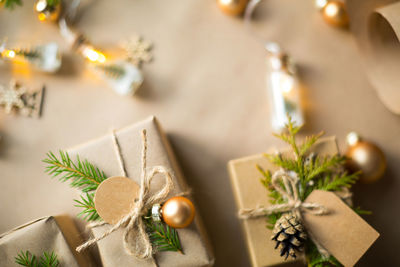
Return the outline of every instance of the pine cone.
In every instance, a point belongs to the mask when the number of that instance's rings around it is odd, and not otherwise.
[[[304,244],[307,238],[304,228],[301,223],[299,219],[295,214],[291,213],[286,213],[277,221],[274,227],[273,232],[272,240],[276,241],[275,249],[280,248],[280,256],[285,256],[286,260],[290,254],[291,258],[296,258],[296,251],[301,251]]]

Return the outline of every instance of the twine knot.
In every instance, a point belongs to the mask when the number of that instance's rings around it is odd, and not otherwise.
[[[317,203],[304,202],[300,200],[298,188],[299,179],[296,173],[292,171],[287,171],[283,169],[280,169],[273,174],[271,181],[272,187],[288,202],[280,204],[276,204],[268,207],[258,207],[254,209],[243,209],[239,210],[239,217],[242,219],[256,218],[275,213],[294,212],[302,219],[301,212],[309,212],[315,215],[322,215],[327,214],[327,209],[323,206]]]
[[[298,185],[300,181],[296,172],[280,169],[273,174],[271,181],[272,187],[288,202],[280,204],[276,204],[268,207],[261,207],[246,209],[240,209],[238,213],[240,219],[249,219],[261,217],[277,213],[293,212],[302,222],[302,212],[308,212],[315,215],[324,215],[328,214],[328,210],[322,205],[317,203],[305,202],[302,201],[299,196],[299,189]],[[329,252],[323,248],[312,234],[308,233],[309,237],[317,247],[320,253],[325,257],[329,257]]]
[[[125,216],[108,230],[98,237],[91,239],[75,249],[79,252],[85,249],[106,237],[120,228],[124,228],[123,241],[125,251],[130,255],[134,256],[139,259],[147,259],[152,258],[153,250],[148,234],[146,232],[146,226],[143,217],[153,205],[164,202],[173,187],[173,181],[170,172],[163,166],[156,166],[152,168],[148,175],[146,171],[146,160],[147,144],[146,131],[143,129],[142,134],[143,147],[142,154],[142,167],[140,189],[138,197],[131,212]],[[151,186],[151,182],[157,174],[163,175],[165,179],[161,189],[154,193],[150,193]],[[119,155],[120,165],[123,172],[126,177],[126,172],[123,163],[119,147],[114,132],[113,133],[114,143]],[[107,224],[104,222],[91,224],[90,226],[94,227]]]

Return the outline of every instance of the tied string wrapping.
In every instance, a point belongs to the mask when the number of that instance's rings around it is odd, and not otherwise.
[[[239,218],[247,220],[262,217],[276,213],[293,212],[302,222],[302,212],[308,212],[314,215],[324,215],[328,214],[328,210],[324,206],[317,203],[302,202],[299,196],[298,188],[299,178],[295,172],[280,169],[273,174],[271,181],[272,187],[282,195],[287,201],[287,203],[277,204],[267,207],[260,207],[248,209],[242,209],[238,211]],[[316,246],[318,250],[323,257],[328,258],[330,254],[316,239],[310,232],[307,232],[310,238]]]
[[[128,254],[134,256],[139,259],[147,259],[152,258],[153,252],[153,248],[147,233],[146,232],[145,224],[142,218],[153,205],[159,203],[164,202],[169,193],[173,188],[173,182],[171,174],[164,166],[154,166],[148,174],[146,170],[147,152],[147,143],[146,130],[142,130],[142,137],[143,144],[142,155],[142,164],[141,179],[139,195],[131,212],[125,216],[108,230],[101,235],[88,241],[76,248],[76,251],[80,252],[95,243],[103,239],[120,228],[124,228],[123,238],[123,242],[125,250]],[[161,174],[164,176],[165,180],[162,188],[153,194],[150,193],[152,179],[154,178],[156,174]],[[116,149],[121,169],[126,178],[126,171],[123,163],[119,146],[114,131],[113,134],[114,145]],[[107,222],[91,223],[89,227],[95,227],[107,224]]]

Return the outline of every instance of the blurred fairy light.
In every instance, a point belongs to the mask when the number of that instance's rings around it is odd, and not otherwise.
[[[4,51],[4,56],[10,58],[14,58],[16,54],[15,51],[11,50],[8,50]]]
[[[80,50],[82,55],[91,62],[94,63],[105,63],[106,59],[105,55],[99,51],[96,50],[90,46],[84,44]]]
[[[143,75],[138,66],[125,60],[108,59],[103,53],[98,50],[86,39],[84,35],[70,28],[65,19],[60,19],[59,24],[61,34],[69,45],[88,62],[87,67],[94,72],[111,86],[115,92],[121,95],[133,95],[139,89],[143,82]]]
[[[339,13],[339,7],[336,5],[328,5],[325,7],[325,11],[326,15],[330,16],[334,16]]]
[[[317,9],[321,9],[320,10],[322,9],[327,5],[328,1],[329,0],[316,0],[315,3],[315,7],[316,5]]]
[[[38,1],[36,4],[36,11],[42,12],[43,11],[46,9],[47,5],[46,1]]]

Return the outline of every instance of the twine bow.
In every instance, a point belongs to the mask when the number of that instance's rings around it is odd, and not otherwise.
[[[88,241],[81,245],[75,249],[79,252],[85,249],[106,237],[120,228],[124,228],[123,241],[124,247],[127,253],[139,259],[148,259],[152,257],[153,253],[152,245],[146,231],[145,224],[142,218],[153,205],[159,203],[164,202],[169,193],[173,187],[173,181],[170,172],[163,166],[156,166],[152,168],[148,175],[146,171],[146,162],[147,144],[146,131],[143,129],[142,134],[143,147],[142,154],[142,167],[140,188],[139,195],[131,212],[124,217],[122,219],[101,235]],[[156,174],[162,174],[165,179],[161,189],[154,193],[150,193],[151,183]],[[113,132],[114,142],[118,152],[121,168],[126,177],[126,172],[123,163],[119,147],[114,133]],[[107,223],[102,222],[100,223],[91,224],[91,227],[103,225]]]
[[[282,195],[287,201],[287,203],[277,204],[267,207],[259,207],[251,209],[243,209],[239,210],[239,217],[242,219],[249,219],[261,217],[275,213],[293,212],[302,221],[302,212],[308,212],[314,215],[325,215],[329,212],[323,205],[316,203],[302,202],[300,198],[298,189],[299,179],[296,173],[291,171],[287,171],[283,169],[280,169],[273,174],[271,181],[272,187]],[[309,237],[317,247],[320,253],[325,257],[329,257],[329,252],[323,248],[312,234],[308,232]]]

